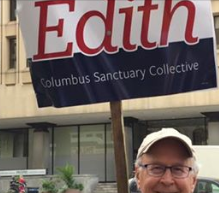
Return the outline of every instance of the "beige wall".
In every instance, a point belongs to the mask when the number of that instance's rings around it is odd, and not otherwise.
[[[53,108],[43,108],[39,109],[36,104],[36,100],[31,83],[29,72],[29,70],[25,68],[26,62],[24,47],[20,30],[17,22],[9,22],[8,12],[9,1],[0,1],[2,17],[0,27],[0,41],[1,45],[0,74],[0,120],[4,119],[40,116],[47,116],[67,114],[90,113],[109,112],[109,107],[108,103],[88,106],[79,106],[68,108],[57,109]],[[124,101],[123,105],[124,111],[137,110],[171,108],[200,106],[217,105],[219,106],[219,95],[219,89],[195,92],[192,93],[175,95],[171,96],[132,100]],[[8,64],[8,48],[7,37],[17,36],[17,55],[18,61],[16,70],[10,70]],[[219,1],[213,1],[212,4],[214,13],[219,13]]]
[[[219,2],[216,0],[212,0],[212,10],[214,14],[219,14]]]

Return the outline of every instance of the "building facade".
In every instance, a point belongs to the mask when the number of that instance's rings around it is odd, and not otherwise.
[[[57,109],[52,107],[48,108],[38,108],[31,81],[28,61],[26,58],[22,36],[16,16],[16,0],[0,1],[0,170],[37,169],[42,168],[46,168],[49,174],[55,174],[57,167],[62,166],[66,163],[70,163],[74,165],[76,173],[83,174],[97,174],[100,181],[105,182],[115,181],[115,167],[113,142],[111,134],[110,108],[109,103],[70,107]],[[163,127],[173,127],[184,133],[190,137],[195,145],[219,145],[219,89],[206,90],[174,95],[141,99],[127,100],[123,101],[123,111],[125,127],[127,156],[130,177],[133,169],[133,164],[137,150],[144,136]],[[213,14],[215,21],[215,32],[219,43],[219,1],[212,1]]]

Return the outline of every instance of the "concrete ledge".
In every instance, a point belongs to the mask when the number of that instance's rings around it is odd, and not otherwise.
[[[98,176],[97,175],[85,174],[83,175],[75,175],[74,177],[76,182],[79,183],[83,184],[84,188],[83,192],[88,193],[92,193],[94,191],[98,184],[99,180]]]
[[[27,176],[36,175],[46,175],[46,169],[28,169],[24,170],[10,170],[0,171],[0,177],[14,176],[21,175],[25,176],[29,175]]]
[[[97,176],[98,175],[86,174],[84,175],[76,175],[74,176],[76,183],[80,183],[83,184],[84,188],[82,192],[85,193],[89,193],[93,192],[97,185],[99,180]],[[36,187],[41,188],[43,180],[49,180],[50,178],[54,178],[54,179],[58,176],[56,175],[47,175],[43,176],[24,176],[25,179],[27,184],[27,187],[31,187],[35,188]],[[0,193],[5,193],[8,191],[11,179],[11,177],[1,177],[0,182]],[[62,183],[60,183],[60,186],[62,186]]]

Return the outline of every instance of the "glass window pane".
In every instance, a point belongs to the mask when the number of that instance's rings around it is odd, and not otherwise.
[[[22,169],[26,169],[27,167],[27,131],[25,130],[19,129],[21,130],[16,130],[0,131],[0,170],[9,170]]]
[[[162,128],[172,127],[176,129],[182,133],[190,137],[193,142],[194,145],[205,145],[207,144],[207,140],[206,125],[205,118],[190,118],[188,119],[183,119],[169,120],[149,121],[147,123],[147,128],[149,129],[144,129],[148,132],[144,135],[146,135],[152,132],[160,130]]]
[[[114,142],[113,142],[111,126],[110,124],[107,125],[106,134],[106,169],[107,175],[106,173],[107,180],[105,180],[109,182],[116,181],[116,176],[115,165],[114,148]]]
[[[94,174],[98,175],[99,179],[99,181],[105,181],[105,134],[104,125],[92,125],[88,126],[80,126],[80,174]]]
[[[16,69],[16,59],[17,61],[16,54],[16,39],[14,36],[13,38],[9,38],[9,68],[12,69]]]
[[[219,193],[219,186],[215,185],[217,184],[212,184],[213,191],[211,192],[215,193]]]
[[[76,126],[71,126],[67,127],[63,127],[55,128],[54,131],[54,173],[56,173],[56,169],[57,167],[61,167],[68,163],[74,166],[75,172],[77,175],[78,171],[78,127]]]
[[[15,0],[10,0],[10,21],[15,21],[16,19],[16,5],[17,1]]]
[[[195,192],[198,193],[204,193],[205,191],[205,185],[206,183],[202,181],[198,181],[197,185],[196,186]]]
[[[219,46],[219,16],[215,16],[214,18],[215,30],[216,37],[217,47]]]

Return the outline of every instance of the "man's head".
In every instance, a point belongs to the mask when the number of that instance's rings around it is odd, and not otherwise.
[[[180,133],[172,128],[166,128],[148,135],[143,141],[138,151],[136,162],[136,175],[138,187],[141,192],[174,193],[180,192],[184,193],[193,192],[196,184],[196,180],[198,169],[196,162],[195,153],[192,147],[191,140],[186,136]]]

